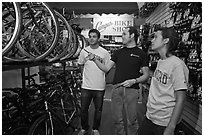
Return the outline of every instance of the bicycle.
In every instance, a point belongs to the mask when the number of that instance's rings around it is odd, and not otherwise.
[[[80,115],[80,105],[78,101],[78,98],[76,97],[77,91],[72,90],[72,88],[65,83],[64,82],[65,75],[61,74],[62,75],[55,79],[59,82],[55,82],[52,84],[48,84],[51,85],[50,88],[44,96],[44,110],[41,114],[41,115],[33,124],[30,129],[28,133],[32,135],[36,135],[37,134],[41,135],[44,134],[48,135],[65,134],[72,134],[75,130],[79,128],[78,126],[78,122]]]
[[[20,135],[27,134],[31,125],[31,124],[37,117],[35,111],[40,110],[41,106],[37,105],[39,103],[35,101],[37,91],[34,89],[11,88],[9,89],[7,89],[3,89],[2,96],[2,132],[3,134],[12,135]]]
[[[28,80],[29,85],[24,88],[10,88],[2,89],[2,132],[3,134],[12,135],[22,135],[28,134],[29,129],[33,122],[40,116],[39,112],[43,109],[41,104],[43,103],[42,95],[41,95],[49,86],[50,85],[40,84],[36,84],[34,78],[34,77],[38,75],[34,74],[33,75],[27,76],[26,75],[25,80]]]

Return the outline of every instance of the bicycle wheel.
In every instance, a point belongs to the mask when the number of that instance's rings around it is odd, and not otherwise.
[[[73,29],[71,27],[71,34],[70,32],[71,36],[71,39],[69,40],[70,42],[69,41],[70,44],[69,49],[67,51],[65,56],[60,59],[61,60],[69,59],[69,58],[73,57],[73,56],[76,52],[78,48],[78,43],[77,45],[78,40],[77,42],[77,37]]]
[[[18,50],[23,48],[21,47],[19,42],[17,39],[17,41],[13,46],[11,50],[3,56],[3,62],[14,61],[23,61],[27,60],[28,56],[30,56],[30,54],[25,52],[23,52],[20,50]],[[30,57],[30,60],[34,60],[35,59],[34,57]]]
[[[20,35],[21,27],[21,19],[22,17],[20,8],[19,3],[15,2],[3,2],[2,5],[2,56],[3,56],[10,51]]]
[[[71,44],[70,45],[71,33],[70,35],[71,31],[71,27],[65,18],[58,12],[54,10],[56,15],[58,18],[60,33],[57,45],[55,47],[48,57],[49,58],[49,62],[51,62],[57,60],[66,55],[67,50],[70,48]]]
[[[30,61],[38,61],[46,58],[56,45],[58,41],[59,33],[59,26],[58,21],[54,13],[54,12],[46,3],[42,2],[27,2],[25,3],[21,3],[22,17],[22,23],[23,25],[22,32],[18,40],[19,44],[18,43],[17,47],[23,54],[27,56],[28,57],[23,60]],[[7,59],[13,60],[17,60],[19,59],[8,57],[7,55]]]
[[[76,33],[78,34],[76,34],[77,38],[78,43],[77,41],[78,47],[78,48],[74,55],[73,56],[74,58],[78,57],[82,49],[87,46],[87,42],[84,36],[80,34]]]
[[[5,135],[27,135],[29,130],[29,126],[27,125],[15,125],[15,123],[13,123],[13,127],[5,127],[7,128],[3,127],[2,128],[2,134]]]
[[[30,128],[29,132],[27,133],[30,135],[53,135],[51,134],[56,135],[65,135],[66,133],[64,128],[60,122],[53,116],[52,115],[53,130],[53,134],[52,131],[51,123],[47,115],[42,115],[44,116],[39,117],[33,124]]]
[[[24,125],[20,126],[18,126],[10,130],[10,135],[27,135],[29,130],[29,127],[26,125],[22,126]]]

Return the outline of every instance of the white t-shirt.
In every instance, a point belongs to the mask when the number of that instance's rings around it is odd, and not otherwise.
[[[78,63],[78,64],[83,65],[84,65],[83,76],[82,84],[82,88],[86,89],[97,90],[104,90],[105,88],[105,83],[106,85],[105,78],[105,73],[101,70],[98,67],[94,62],[86,59],[86,58],[88,55],[88,53],[84,50],[88,50],[87,51],[92,53],[98,56],[102,59],[105,64],[109,61],[111,57],[107,50],[101,47],[96,48],[98,49],[93,49],[89,46],[85,48],[86,49],[81,51],[81,52],[79,56]]]
[[[150,87],[148,100],[147,105],[147,110],[146,114],[147,118],[151,120],[155,124],[163,126],[167,126],[169,122],[172,115],[173,110],[175,106],[176,101],[175,96],[175,91],[181,89],[187,89],[188,77],[189,71],[187,67],[184,62],[177,57],[176,56],[172,56],[164,60],[159,59],[161,60],[158,61],[157,67],[152,78]]]

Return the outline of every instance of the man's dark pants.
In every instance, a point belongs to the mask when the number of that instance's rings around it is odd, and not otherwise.
[[[92,100],[92,98],[94,103],[95,109],[94,115],[93,130],[98,130],[100,125],[102,113],[103,102],[105,90],[95,90],[83,89],[82,87],[81,94],[81,123],[82,129],[87,130],[89,129],[89,107],[91,103]]]

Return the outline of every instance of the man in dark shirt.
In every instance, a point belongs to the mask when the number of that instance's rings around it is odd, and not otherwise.
[[[139,83],[146,81],[149,77],[148,58],[145,52],[144,52],[139,48],[137,47],[136,42],[138,38],[138,34],[136,28],[134,27],[129,27],[125,28],[122,34],[122,38],[124,47],[123,48],[116,51],[114,53],[111,58],[111,59],[107,65],[102,64],[99,60],[96,59],[94,55],[93,54],[91,58],[102,71],[107,72],[111,69],[110,68],[116,65],[116,69],[113,82],[114,86],[113,87],[112,100],[111,104],[113,115],[114,122],[115,126],[115,133],[118,134],[137,134],[138,125],[137,114],[137,107],[139,92]],[[124,123],[123,118],[123,105],[124,107],[127,120],[127,133],[125,133]],[[142,70],[142,75],[140,74],[140,70]]]

